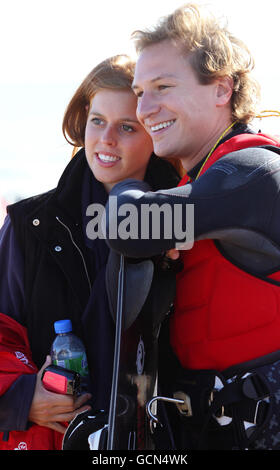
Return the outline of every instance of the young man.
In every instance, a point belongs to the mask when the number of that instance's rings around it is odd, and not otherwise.
[[[134,32],[139,57],[136,66],[133,88],[138,98],[138,118],[152,138],[155,153],[162,158],[178,157],[187,173],[177,188],[153,192],[143,183],[130,180],[122,182],[113,189],[110,196],[117,196],[118,207],[130,202],[138,211],[138,227],[143,227],[143,208],[168,207],[170,218],[162,221],[156,238],[151,230],[148,237],[139,236],[125,239],[119,229],[118,238],[107,240],[112,248],[130,257],[152,256],[176,248],[180,240],[176,218],[180,207],[182,227],[190,228],[187,207],[194,206],[193,228],[183,241],[194,242],[191,249],[179,251],[184,267],[177,276],[177,290],[173,313],[170,318],[170,342],[178,362],[178,368],[170,367],[162,382],[164,390],[171,396],[179,391],[189,409],[171,416],[177,448],[206,449],[280,448],[280,411],[277,405],[280,388],[280,270],[280,149],[276,139],[255,132],[247,125],[256,115],[259,89],[251,74],[253,63],[249,50],[211,15],[205,15],[200,7],[189,3],[164,19],[152,30]],[[122,218],[119,211],[107,211],[109,224],[120,226]],[[171,227],[171,237],[166,235],[166,223]]]

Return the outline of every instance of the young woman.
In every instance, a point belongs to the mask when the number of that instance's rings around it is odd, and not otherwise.
[[[172,187],[178,183],[177,173],[169,162],[165,162],[152,155],[152,140],[136,119],[136,98],[131,89],[135,64],[126,56],[116,56],[103,62],[93,69],[78,89],[69,104],[64,117],[63,130],[66,139],[79,150],[73,157],[63,173],[56,188],[44,194],[18,202],[8,208],[8,215],[0,234],[0,429],[0,448],[54,449],[61,448],[61,440],[67,423],[78,413],[91,407],[95,409],[108,409],[111,382],[114,336],[114,323],[110,314],[105,286],[105,270],[109,251],[104,239],[90,240],[85,233],[89,219],[86,214],[87,208],[92,203],[106,204],[108,192],[117,182],[127,178],[145,179],[153,189]],[[77,398],[71,396],[56,394],[45,389],[41,382],[41,372],[50,362],[48,355],[55,335],[53,325],[56,320],[71,318],[74,333],[82,339],[86,347],[90,376],[89,392]]]

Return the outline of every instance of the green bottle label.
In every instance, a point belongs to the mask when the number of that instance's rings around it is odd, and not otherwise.
[[[85,354],[82,355],[62,360],[54,360],[53,363],[58,366],[78,372],[81,376],[85,376],[88,375],[88,366],[86,356]]]

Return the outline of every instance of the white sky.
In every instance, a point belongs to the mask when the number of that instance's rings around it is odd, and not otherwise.
[[[70,157],[72,148],[62,137],[61,126],[64,111],[75,90],[87,74],[98,62],[114,54],[135,52],[129,36],[134,29],[152,25],[161,16],[166,14],[183,4],[184,0],[30,0],[0,0],[0,14],[1,22],[0,35],[1,53],[0,98],[1,113],[0,124],[0,194],[10,201],[45,191],[55,186]],[[280,109],[280,77],[279,0],[209,0],[208,4],[217,12],[227,16],[231,30],[248,44],[256,60],[256,75],[262,85],[263,97],[263,109]],[[280,117],[263,120],[262,129],[280,134]]]

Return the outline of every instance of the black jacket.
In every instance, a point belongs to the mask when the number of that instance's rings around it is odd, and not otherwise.
[[[84,343],[87,351],[95,407],[104,408],[108,402],[110,387],[110,375],[103,372],[111,369],[114,340],[114,323],[110,313],[105,285],[105,272],[109,250],[104,240],[89,241],[84,233],[87,221],[85,214],[87,206],[93,202],[106,203],[107,195],[102,184],[95,180],[87,165],[83,148],[68,164],[58,184],[57,188],[41,195],[21,201],[8,207],[8,211],[17,242],[23,258],[24,273],[23,286],[24,298],[22,312],[3,312],[15,318],[27,328],[33,359],[39,369],[44,362],[55,336],[53,324],[56,320],[67,318],[72,320],[74,333],[80,337]],[[169,163],[152,156],[147,171],[145,179],[154,189],[174,187],[180,178]]]

